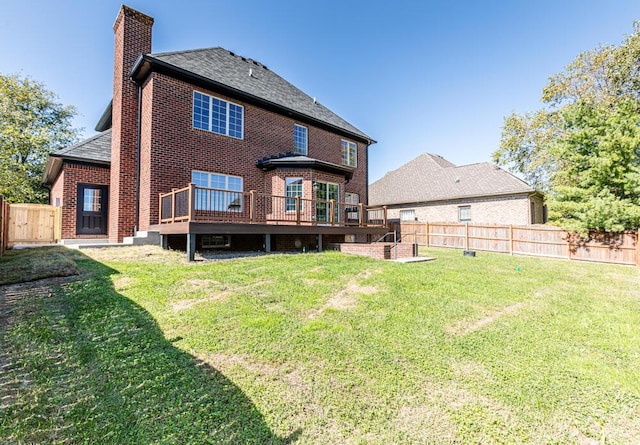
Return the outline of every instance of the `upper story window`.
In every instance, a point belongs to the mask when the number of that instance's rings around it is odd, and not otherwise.
[[[244,109],[242,106],[195,91],[194,90],[193,101],[193,128],[205,130],[239,139],[243,139]]]
[[[342,140],[342,164],[348,166],[353,167],[357,167],[357,144],[344,140]]]
[[[235,176],[197,171],[192,171],[192,182],[197,186],[202,188],[196,189],[195,204],[196,210],[229,211],[242,211],[243,197],[243,178]]]
[[[297,124],[294,124],[294,153],[303,155],[307,155],[308,151],[308,128]]]

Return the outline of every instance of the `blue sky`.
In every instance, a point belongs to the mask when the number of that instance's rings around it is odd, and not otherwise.
[[[539,95],[548,77],[562,70],[579,53],[602,44],[619,44],[632,30],[633,21],[640,18],[640,3],[636,0],[584,0],[368,1],[220,0],[165,2],[150,0],[129,0],[126,4],[154,17],[153,52],[220,46],[259,61],[379,141],[370,148],[370,181],[374,181],[424,152],[438,153],[458,165],[488,161],[499,143],[503,118],[513,111],[524,112],[540,108]],[[58,1],[0,0],[0,72],[29,75],[57,94],[62,103],[76,105],[79,115],[73,124],[84,128],[83,137],[94,134],[93,128],[109,101],[112,91],[113,37],[112,27],[121,2],[109,0]]]

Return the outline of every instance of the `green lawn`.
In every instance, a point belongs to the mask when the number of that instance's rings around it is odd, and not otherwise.
[[[221,261],[186,262],[183,254],[146,247],[77,252],[47,248],[29,261],[54,255],[76,264],[80,275],[70,279],[0,287],[1,309],[0,442],[138,443],[640,443],[640,275],[636,268],[480,253],[475,258],[464,257],[460,250],[430,249],[420,253],[438,258],[431,262],[402,264],[334,253],[265,256]],[[0,259],[0,271],[5,267],[25,252],[10,252]]]

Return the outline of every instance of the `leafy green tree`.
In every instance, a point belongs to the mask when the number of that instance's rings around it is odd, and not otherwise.
[[[640,140],[640,23],[634,23],[634,31],[620,46],[601,46],[581,54],[560,73],[552,76],[542,92],[543,109],[522,115],[515,113],[505,118],[500,146],[493,155],[494,161],[516,173],[540,190],[547,192],[550,220],[570,230],[585,233],[590,229],[615,231],[640,227],[639,186]]]
[[[72,128],[71,121],[76,112],[74,107],[60,105],[55,94],[45,88],[43,84],[26,77],[0,74],[0,194],[11,202],[46,202],[48,192],[40,185],[48,154],[77,140],[77,131]]]
[[[635,100],[627,99],[612,107],[593,107],[585,103],[575,104],[562,112],[564,130],[549,147],[549,153],[556,160],[556,168],[551,177],[553,192],[549,194],[549,216],[567,230],[582,232],[592,229],[616,232],[640,226],[640,107]]]

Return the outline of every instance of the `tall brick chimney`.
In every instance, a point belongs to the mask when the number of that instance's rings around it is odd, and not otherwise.
[[[114,53],[114,73],[112,115],[111,172],[109,199],[109,242],[121,242],[124,236],[133,236],[136,219],[137,145],[138,125],[138,87],[130,78],[131,69],[140,55],[150,53],[153,22],[152,18],[123,4],[114,25],[115,42]]]

